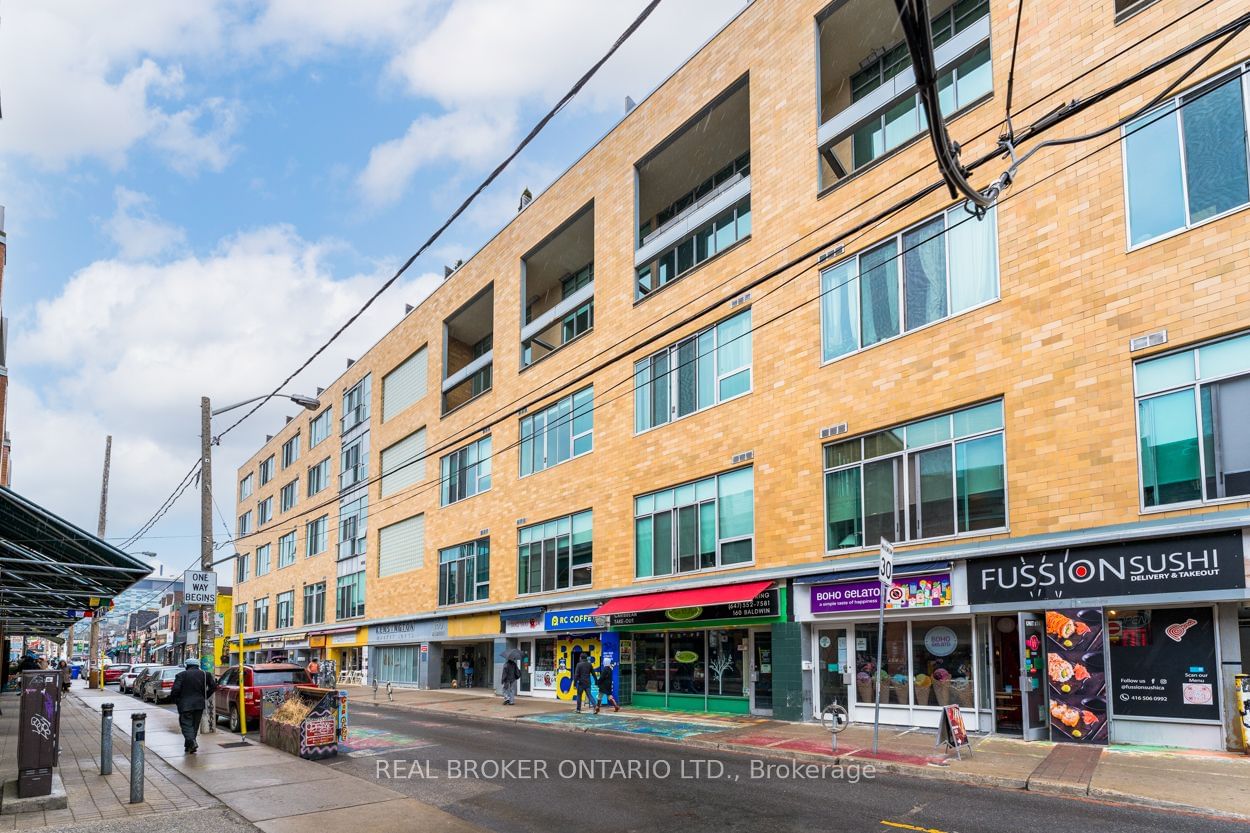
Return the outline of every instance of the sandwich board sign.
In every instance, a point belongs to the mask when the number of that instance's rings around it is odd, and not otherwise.
[[[197,571],[187,570],[184,575],[184,600],[186,604],[215,606],[217,597],[217,578],[214,571]]]

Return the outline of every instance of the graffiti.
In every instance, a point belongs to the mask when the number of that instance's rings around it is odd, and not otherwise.
[[[598,636],[587,636],[561,639],[557,643],[557,654],[555,680],[556,697],[561,700],[572,702],[575,695],[573,680],[573,670],[584,653],[593,667],[597,668],[600,664],[602,647]],[[598,700],[598,689],[596,676],[592,674],[591,695],[596,703]]]
[[[42,715],[32,715],[31,721],[32,730],[37,734],[46,740],[50,740],[52,729],[52,722],[47,718]]]

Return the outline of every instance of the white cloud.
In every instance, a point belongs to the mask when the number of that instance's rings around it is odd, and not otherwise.
[[[137,528],[198,455],[199,397],[209,395],[218,403],[239,401],[268,391],[302,360],[370,294],[394,265],[379,266],[376,273],[337,277],[326,266],[327,255],[343,244],[306,241],[286,226],[261,228],[226,239],[209,255],[152,264],[107,260],[94,263],[74,275],[58,295],[13,322],[13,355],[23,357],[15,375],[10,420],[15,443],[16,485],[24,493],[92,529],[98,495],[98,465],[106,432],[114,435],[111,529],[127,534]],[[340,375],[344,356],[358,357],[402,316],[403,302],[417,303],[442,281],[436,275],[421,275],[402,282],[292,385],[292,391],[309,393]],[[296,406],[275,401],[225,439],[216,454],[219,482],[232,483],[235,464],[250,455]],[[194,528],[194,501],[187,500],[152,535]],[[233,512],[232,489],[222,489],[218,501],[225,513]],[[193,538],[180,544],[190,558],[196,545]],[[37,392],[26,380],[39,379]]]
[[[183,229],[160,219],[152,210],[150,196],[119,186],[114,193],[116,208],[114,214],[103,223],[103,228],[116,245],[121,260],[145,260],[157,257],[171,250],[183,248],[187,239]]]

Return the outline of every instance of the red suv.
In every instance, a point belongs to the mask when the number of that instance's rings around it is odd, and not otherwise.
[[[244,666],[244,698],[247,720],[250,725],[259,721],[261,714],[261,702],[266,696],[281,697],[284,690],[296,685],[312,685],[312,680],[304,667],[289,663],[265,663]],[[228,716],[230,730],[236,732],[240,731],[239,697],[239,667],[233,666],[224,671],[218,679],[218,685],[213,694],[215,713],[217,717]]]

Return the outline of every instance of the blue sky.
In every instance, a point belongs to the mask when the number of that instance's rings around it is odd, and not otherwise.
[[[125,538],[143,522],[196,457],[199,395],[230,402],[270,390],[412,251],[562,92],[603,52],[644,5],[643,0],[443,0],[361,0],[201,0],[189,4],[152,0],[11,0],[0,23],[0,205],[6,206],[9,249],[2,304],[11,324],[9,359],[15,489],[93,529],[104,435],[114,435],[109,537]],[[625,94],[640,99],[743,7],[745,0],[667,0],[581,95],[437,246],[294,389],[312,388],[337,376],[345,357],[359,354],[437,283],[443,265],[473,252],[513,214],[521,188],[543,189],[622,116]],[[195,557],[195,501],[188,499],[134,549],[154,550],[176,570]],[[238,431],[215,454],[219,482],[231,482],[232,472],[292,408],[274,402]],[[231,491],[220,490],[223,513],[233,515]]]

